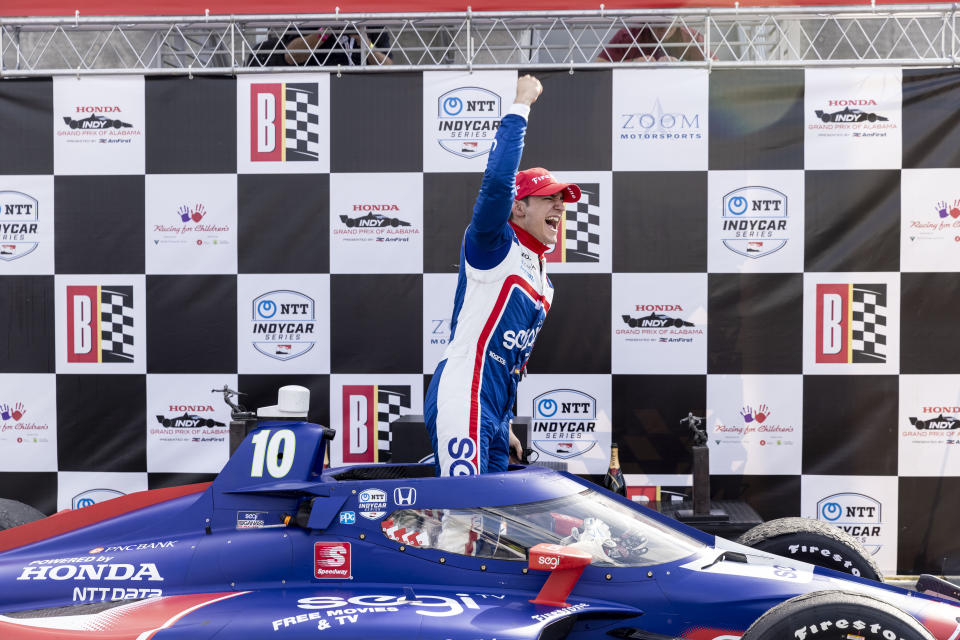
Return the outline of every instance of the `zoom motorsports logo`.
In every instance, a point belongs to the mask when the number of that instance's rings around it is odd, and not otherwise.
[[[0,191],[0,260],[9,261],[21,258],[35,250],[38,245],[39,237],[39,210],[38,201],[30,195],[16,191]]]
[[[289,360],[305,354],[313,348],[317,340],[316,331],[315,302],[312,298],[298,291],[286,290],[278,290],[265,293],[254,299],[252,303],[253,322],[251,328],[251,343],[256,350],[268,357],[283,361]]]
[[[597,443],[596,421],[597,417],[597,404],[595,398],[583,392],[567,389],[559,389],[546,392],[533,399],[533,417],[531,439],[535,447],[543,453],[562,459],[568,459],[581,455],[594,447]]]
[[[725,247],[735,253],[754,259],[768,255],[781,249],[788,242],[787,196],[778,190],[762,186],[749,186],[734,190],[723,196],[722,211],[722,241]]]
[[[619,114],[619,139],[636,141],[653,140],[682,141],[702,139],[703,135],[700,119],[701,114],[693,111],[685,112],[670,112],[664,109],[658,97],[650,109]]]
[[[468,158],[485,155],[491,150],[495,134],[499,126],[501,117],[501,97],[497,94],[481,87],[460,87],[442,94],[438,99],[437,124],[437,142],[445,150],[455,155]]]

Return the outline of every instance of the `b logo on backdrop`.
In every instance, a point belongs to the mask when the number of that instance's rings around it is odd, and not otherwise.
[[[381,450],[389,451],[390,437],[389,424],[403,413],[401,409],[411,409],[411,387],[407,385],[344,385],[342,389],[342,424],[347,433],[342,441],[343,463],[378,462]]]
[[[67,286],[67,363],[96,363],[100,362],[129,363],[134,362],[134,303],[132,286]]]
[[[816,284],[816,363],[884,363],[887,358],[887,284]]]
[[[0,191],[0,260],[9,261],[21,258],[35,250],[38,245],[39,233],[39,208],[37,199],[27,194],[16,191]]]
[[[319,159],[320,149],[320,124],[319,91],[316,83],[255,83],[250,86],[251,148],[251,162],[315,161]]]

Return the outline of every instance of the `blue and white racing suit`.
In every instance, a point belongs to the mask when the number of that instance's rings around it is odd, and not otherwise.
[[[465,475],[507,470],[509,457],[509,423],[512,418],[517,385],[552,300],[553,288],[545,273],[543,253],[549,248],[509,221],[515,195],[515,181],[523,147],[527,109],[516,104],[502,120],[485,171],[471,221],[461,246],[459,274],[451,323],[451,339],[433,377],[425,398],[425,419],[434,449],[438,475]]]

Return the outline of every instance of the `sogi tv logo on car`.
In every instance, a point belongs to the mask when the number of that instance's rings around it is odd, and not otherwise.
[[[351,544],[347,542],[315,542],[314,549],[314,577],[318,579],[351,579]]]
[[[781,249],[788,242],[787,196],[778,190],[762,186],[749,186],[734,190],[723,196],[722,221],[722,241],[725,247],[735,253],[754,259],[768,255]]]
[[[533,416],[531,440],[538,450],[548,455],[563,459],[567,459],[582,455],[593,448],[597,443],[597,403],[594,397],[580,391],[568,389],[558,389],[546,392],[533,399]]]
[[[310,297],[298,291],[286,290],[278,290],[265,293],[255,298],[252,303],[251,343],[256,350],[267,357],[283,361],[298,357],[310,351],[316,343],[315,301]]]
[[[39,204],[36,198],[24,193],[16,191],[0,191],[0,260],[9,261],[21,258],[35,250],[39,242]]]
[[[833,524],[859,540],[872,555],[876,555],[881,548],[880,539],[883,523],[882,516],[882,504],[877,500],[864,494],[849,492],[833,494],[822,499],[817,503],[817,519]]]
[[[460,87],[442,94],[438,99],[437,126],[437,142],[444,150],[459,156],[469,158],[483,156],[491,150],[494,137],[501,118],[501,96],[481,87]]]

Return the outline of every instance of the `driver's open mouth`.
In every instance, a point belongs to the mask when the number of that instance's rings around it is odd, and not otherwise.
[[[550,216],[546,218],[546,222],[549,227],[554,230],[558,230],[560,220],[560,216]]]

